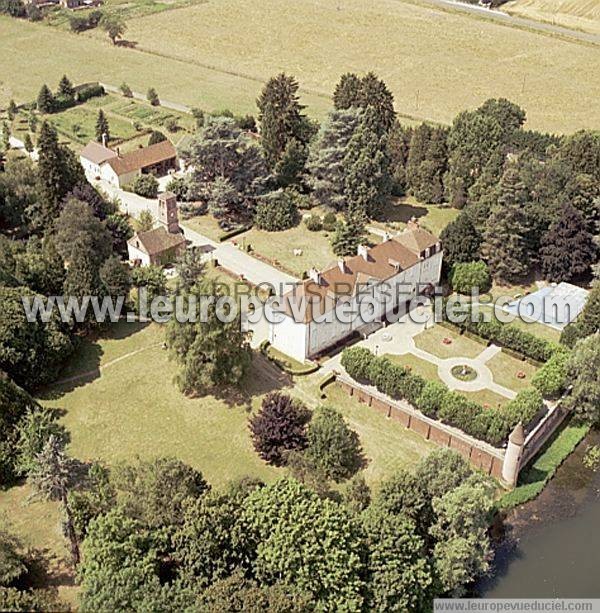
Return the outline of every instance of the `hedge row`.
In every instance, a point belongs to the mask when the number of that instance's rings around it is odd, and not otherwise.
[[[495,446],[501,446],[515,426],[520,422],[526,425],[544,408],[543,397],[537,389],[532,388],[521,391],[515,398],[502,407],[485,407],[468,399],[460,393],[451,391],[442,383],[435,381],[429,381],[384,357],[376,357],[365,347],[355,347],[344,350],[340,362],[350,376],[361,383],[373,385],[381,392],[397,400],[403,399],[429,417],[458,428],[470,435]]]
[[[479,320],[473,321],[472,311],[468,306],[460,311],[466,314],[465,321],[451,323],[465,332],[469,332],[485,339],[492,341],[496,344],[517,352],[522,355],[540,362],[545,362],[551,358],[555,352],[561,349],[559,345],[550,341],[543,339],[509,324],[504,324],[494,319],[488,322]]]

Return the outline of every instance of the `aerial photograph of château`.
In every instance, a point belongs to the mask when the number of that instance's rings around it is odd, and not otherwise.
[[[386,613],[600,611],[600,0],[0,0],[0,433],[0,613]]]

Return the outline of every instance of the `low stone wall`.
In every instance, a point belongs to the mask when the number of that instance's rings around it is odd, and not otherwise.
[[[400,423],[405,427],[419,434],[425,438],[440,446],[452,449],[459,453],[475,467],[497,479],[501,479],[505,452],[470,436],[457,429],[427,417],[405,402],[393,400],[369,386],[364,386],[345,376],[337,374],[336,382],[349,394],[379,413]]]

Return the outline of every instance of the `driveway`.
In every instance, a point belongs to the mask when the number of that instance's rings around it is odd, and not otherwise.
[[[185,222],[179,222],[185,237],[191,244],[205,248],[207,259],[215,259],[224,267],[241,276],[246,280],[255,285],[266,283],[273,285],[278,295],[290,288],[298,279],[250,255],[228,242],[216,242],[186,226]],[[133,217],[139,217],[142,211],[150,211],[155,219],[158,217],[158,201],[154,199],[148,199],[118,188],[105,181],[94,181],[94,184],[110,196],[118,198],[121,203],[121,210]]]

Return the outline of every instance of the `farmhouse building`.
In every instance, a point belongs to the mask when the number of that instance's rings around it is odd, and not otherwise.
[[[272,300],[267,306],[270,317],[269,340],[274,348],[300,361],[319,355],[355,333],[368,333],[378,327],[418,294],[428,294],[440,281],[442,262],[442,247],[437,237],[412,222],[406,231],[392,238],[388,236],[383,242],[371,248],[360,246],[356,256],[339,260],[336,265],[322,272],[312,269],[309,273],[309,278],[296,286],[280,298]]]
[[[113,150],[95,142],[89,142],[80,154],[80,161],[87,174],[93,179],[102,179],[119,188],[129,184],[138,176],[142,174],[152,174],[156,176],[165,176],[169,171],[177,169],[177,156],[175,148],[170,141],[166,140],[152,145],[121,154],[119,149]]]
[[[136,233],[128,242],[128,252],[130,261],[135,265],[147,266],[151,264],[164,265],[171,263],[185,251],[186,241],[178,224],[177,203],[175,195],[168,191],[159,195],[159,213],[158,218],[159,226],[146,232]]]

